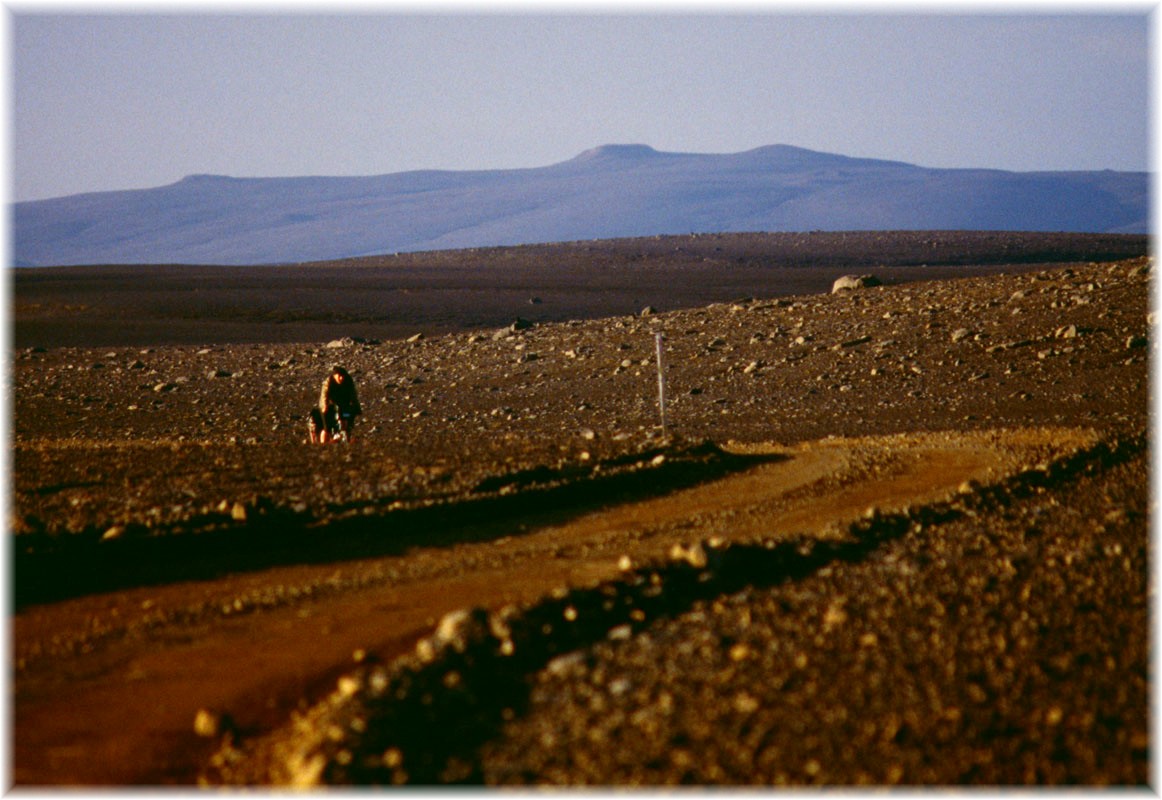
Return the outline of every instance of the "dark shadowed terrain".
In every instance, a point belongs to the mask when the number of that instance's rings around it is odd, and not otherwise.
[[[887,283],[1014,271],[1046,264],[1129,257],[1146,253],[1145,236],[979,232],[823,232],[801,234],[704,234],[406,254],[292,266],[235,267],[207,266],[129,266],[26,268],[14,270],[14,344],[18,347],[44,346],[275,343],[327,340],[339,336],[386,339],[459,332],[507,325],[518,317],[539,323],[635,314],[648,305],[662,312],[749,297],[770,297],[827,292],[838,275],[872,270]]]
[[[1143,238],[930,233],[681,237],[412,256],[281,268],[69,268],[15,271],[12,363],[13,777],[17,786],[300,785],[1146,786],[1151,780],[1148,553],[1151,262]],[[307,446],[304,417],[332,363],[344,363],[358,382],[364,414],[351,445]],[[656,336],[663,335],[668,436],[659,429]],[[830,293],[838,274],[876,274],[884,285]]]

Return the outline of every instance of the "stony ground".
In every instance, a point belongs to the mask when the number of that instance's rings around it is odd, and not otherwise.
[[[844,294],[749,300],[684,311],[369,344],[344,339],[318,345],[237,345],[19,351],[14,364],[15,531],[101,535],[109,525],[167,530],[228,520],[235,502],[254,507],[271,500],[297,513],[325,516],[337,507],[351,508],[468,489],[489,473],[576,464],[582,452],[595,459],[646,446],[658,425],[655,335],[663,334],[671,432],[690,441],[735,439],[790,442],[839,435],[1063,423],[1135,428],[1147,408],[1146,272],[1127,279],[1124,266],[1069,267],[974,281],[917,283]],[[334,363],[344,363],[356,379],[367,414],[360,424],[360,453],[303,450],[306,411],[315,401],[320,381]],[[111,474],[118,476],[116,490],[102,490]],[[78,448],[101,456],[77,458]],[[279,465],[273,479],[263,464]],[[169,468],[155,469],[161,453]]]
[[[658,622],[625,642],[605,641],[537,673],[527,710],[501,727],[501,734],[484,748],[475,772],[485,783],[827,785],[1136,785],[1148,780],[1148,638],[1140,636],[1149,619],[1146,550],[1140,537],[1147,474],[1140,458],[1071,485],[1089,501],[1062,506],[1043,492],[1004,494],[939,522],[912,525],[900,539],[849,565],[826,567],[807,578],[771,588],[761,585],[697,603],[691,611]],[[1121,607],[1116,623],[1104,614]]]
[[[25,348],[15,352],[11,527],[14,532],[17,783],[107,782],[82,775],[85,753],[39,762],[21,748],[41,722],[48,728],[49,697],[122,641],[147,647],[159,622],[139,624],[98,612],[99,598],[128,597],[152,586],[206,585],[233,567],[257,574],[339,550],[345,559],[406,559],[423,542],[422,526],[393,551],[365,534],[390,515],[487,499],[548,497],[537,513],[568,517],[595,499],[571,493],[608,475],[618,493],[638,504],[647,496],[712,480],[738,469],[701,442],[782,445],[856,436],[860,470],[876,462],[878,444],[897,433],[992,436],[995,431],[1089,431],[1063,447],[1022,450],[1027,461],[985,475],[954,497],[771,541],[755,534],[699,557],[602,581],[566,601],[526,597],[506,625],[517,626],[632,587],[674,603],[619,622],[601,621],[575,648],[556,650],[553,635],[530,662],[498,673],[463,636],[426,661],[365,667],[342,682],[339,701],[316,689],[315,732],[339,730],[293,774],[334,782],[673,784],[1144,784],[1148,781],[1149,265],[1146,259],[1016,268],[1007,275],[902,284],[836,294],[755,297],[688,310],[519,326],[384,342]],[[304,446],[304,415],[331,363],[343,363],[357,379],[366,414],[352,446]],[[260,734],[210,725],[204,780],[269,782],[280,772]],[[168,783],[195,779],[163,760],[121,770],[114,781]],[[317,539],[280,552],[267,548],[279,532],[353,531],[349,550]],[[464,520],[448,519],[428,532],[446,546],[423,556],[457,562]],[[658,430],[655,349],[662,333],[670,440]],[[288,590],[259,608],[303,608],[311,596]],[[175,614],[163,624],[190,632],[218,617]],[[670,531],[675,543],[715,538],[714,526]],[[399,683],[438,673],[442,690],[414,692]],[[459,681],[505,701],[479,704]],[[395,744],[401,726],[427,747]],[[449,703],[436,717],[408,708]],[[648,593],[651,580],[674,588]]]

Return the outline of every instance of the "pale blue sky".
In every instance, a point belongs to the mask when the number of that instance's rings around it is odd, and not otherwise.
[[[1147,6],[1127,6],[1123,15],[1073,9],[1064,14],[922,13],[905,9],[840,13],[790,14],[772,6],[718,14],[680,7],[634,13],[453,7],[437,15],[361,6],[358,13],[329,15],[254,7],[200,14],[132,7],[110,14],[68,13],[60,6],[9,5],[12,200],[27,200],[93,191],[160,186],[197,172],[237,176],[368,175],[429,168],[461,170],[541,166],[569,159],[587,148],[608,143],[645,143],[663,151],[729,153],[775,143],[936,167],[984,167],[1014,170],[1105,169],[1149,169],[1150,19]]]

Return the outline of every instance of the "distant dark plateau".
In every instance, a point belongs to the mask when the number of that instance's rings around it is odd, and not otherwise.
[[[384,340],[505,326],[520,318],[536,323],[636,314],[648,306],[662,312],[751,297],[773,297],[826,292],[839,274],[871,271],[886,284],[1038,269],[1050,264],[1113,260],[1146,254],[1149,237],[1129,234],[910,231],[906,232],[854,232],[694,234],[411,253],[299,264],[243,267],[191,265],[120,265],[26,268],[13,270],[13,342],[16,347],[211,344],[313,341],[345,336]]]

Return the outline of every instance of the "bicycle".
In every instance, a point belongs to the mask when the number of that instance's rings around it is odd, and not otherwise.
[[[333,442],[350,443],[355,414],[349,411],[336,408],[335,412],[327,411],[327,431]]]

